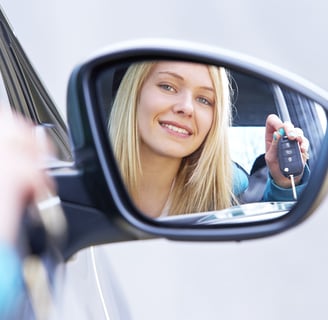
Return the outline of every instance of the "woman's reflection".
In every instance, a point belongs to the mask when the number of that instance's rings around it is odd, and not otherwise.
[[[224,68],[186,62],[162,61],[132,64],[124,76],[116,96],[109,121],[110,138],[122,173],[123,179],[137,207],[146,215],[153,218],[179,214],[218,210],[226,208],[238,203],[238,198],[248,188],[248,175],[231,160],[228,144],[228,130],[231,120],[230,86],[229,79]],[[280,173],[277,156],[277,142],[283,134],[292,140],[297,139],[302,153],[304,166],[307,159],[308,141],[303,135],[302,131],[289,123],[283,123],[276,115],[269,115],[266,124],[266,160],[270,171],[262,200],[293,200],[290,180]],[[297,192],[301,191],[307,179],[308,173],[306,168],[301,175],[295,178]]]

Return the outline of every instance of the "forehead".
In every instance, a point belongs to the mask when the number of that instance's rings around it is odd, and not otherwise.
[[[155,64],[152,69],[150,73],[151,76],[165,76],[165,75],[178,78],[183,81],[195,82],[202,86],[213,87],[212,80],[210,75],[208,66],[205,64],[201,64],[189,62],[169,61],[162,61]]]

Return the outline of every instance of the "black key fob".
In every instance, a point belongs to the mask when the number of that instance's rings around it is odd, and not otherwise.
[[[298,142],[297,140],[289,140],[286,136],[282,136],[278,142],[278,156],[280,169],[282,174],[287,177],[296,176],[301,175],[303,171],[303,165],[302,158]]]

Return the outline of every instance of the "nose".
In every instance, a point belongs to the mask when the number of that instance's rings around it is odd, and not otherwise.
[[[188,116],[192,116],[192,115],[194,111],[193,98],[191,93],[186,92],[181,94],[180,95],[177,100],[173,107],[173,112],[183,115]]]

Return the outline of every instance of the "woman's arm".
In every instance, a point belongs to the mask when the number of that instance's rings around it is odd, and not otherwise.
[[[15,310],[23,293],[23,279],[20,259],[16,249],[16,243],[21,225],[21,221],[27,205],[42,199],[43,191],[55,188],[53,182],[46,174],[42,168],[45,156],[51,153],[51,148],[47,141],[38,142],[35,132],[34,126],[20,117],[4,112],[0,112],[0,319],[6,319],[9,315],[11,311]]]

